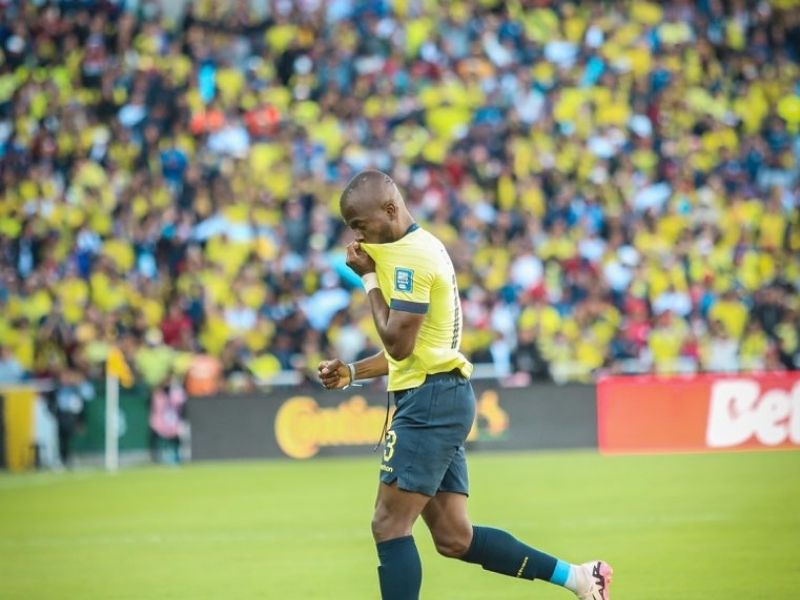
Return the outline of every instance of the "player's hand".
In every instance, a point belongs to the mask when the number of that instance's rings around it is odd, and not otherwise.
[[[375,272],[376,267],[373,259],[361,248],[359,243],[354,241],[348,245],[346,249],[347,253],[347,258],[346,263],[357,275],[362,276],[371,272]]]
[[[339,358],[320,362],[318,367],[320,383],[327,389],[340,389],[346,386],[350,383],[350,377],[349,370],[344,362],[342,362]]]

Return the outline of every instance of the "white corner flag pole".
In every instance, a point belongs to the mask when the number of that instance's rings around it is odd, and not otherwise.
[[[117,471],[118,467],[118,443],[119,421],[119,380],[117,376],[110,373],[107,368],[106,379],[106,398],[105,433],[105,467],[107,471]]]

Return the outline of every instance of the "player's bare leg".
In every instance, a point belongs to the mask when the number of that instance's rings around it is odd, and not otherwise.
[[[414,523],[426,505],[430,501],[430,497],[419,493],[400,490],[395,483],[390,485],[380,482],[372,522],[372,530],[381,564],[378,569],[381,592],[383,600],[416,600],[419,595],[422,574],[420,558],[411,533]]]
[[[527,546],[506,532],[493,528],[473,526],[467,512],[467,496],[458,493],[440,492],[423,509],[422,516],[431,533],[436,548],[442,555],[482,565],[484,569],[511,576],[529,579],[541,579],[570,589],[582,600],[609,600],[609,587],[613,570],[606,562],[595,561],[581,565],[572,565]]]
[[[451,558],[461,558],[468,552],[473,536],[473,526],[467,512],[467,497],[463,494],[444,492],[439,492],[425,507],[422,513],[422,517],[430,531],[435,547],[441,555]]]

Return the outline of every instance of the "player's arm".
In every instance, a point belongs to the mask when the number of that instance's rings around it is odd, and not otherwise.
[[[387,353],[395,360],[402,360],[408,357],[413,351],[418,333],[425,316],[424,312],[415,312],[404,310],[394,310],[387,305],[375,279],[374,287],[367,290],[368,297],[376,329]],[[375,264],[372,258],[368,255],[355,242],[347,247],[347,263],[358,275],[363,277],[370,274],[375,277]]]
[[[368,296],[375,326],[387,352],[392,358],[399,361],[405,359],[413,352],[419,330],[425,315],[392,309],[387,305],[381,292],[377,287],[368,292]]]
[[[318,369],[320,381],[326,389],[340,389],[352,383],[350,366],[339,359],[334,359],[320,362]],[[374,355],[352,363],[353,380],[374,378],[388,374],[388,362],[383,351]]]

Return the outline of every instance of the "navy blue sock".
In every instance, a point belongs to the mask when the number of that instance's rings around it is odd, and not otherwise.
[[[480,564],[484,569],[514,577],[529,579],[542,579],[550,582],[559,561],[555,558],[530,547],[521,542],[505,531],[488,527],[474,526],[473,531],[473,539],[467,552],[461,559],[467,562]]]
[[[418,600],[422,577],[422,570],[419,555],[412,535],[381,542],[376,544],[380,562],[378,570],[382,600]]]

